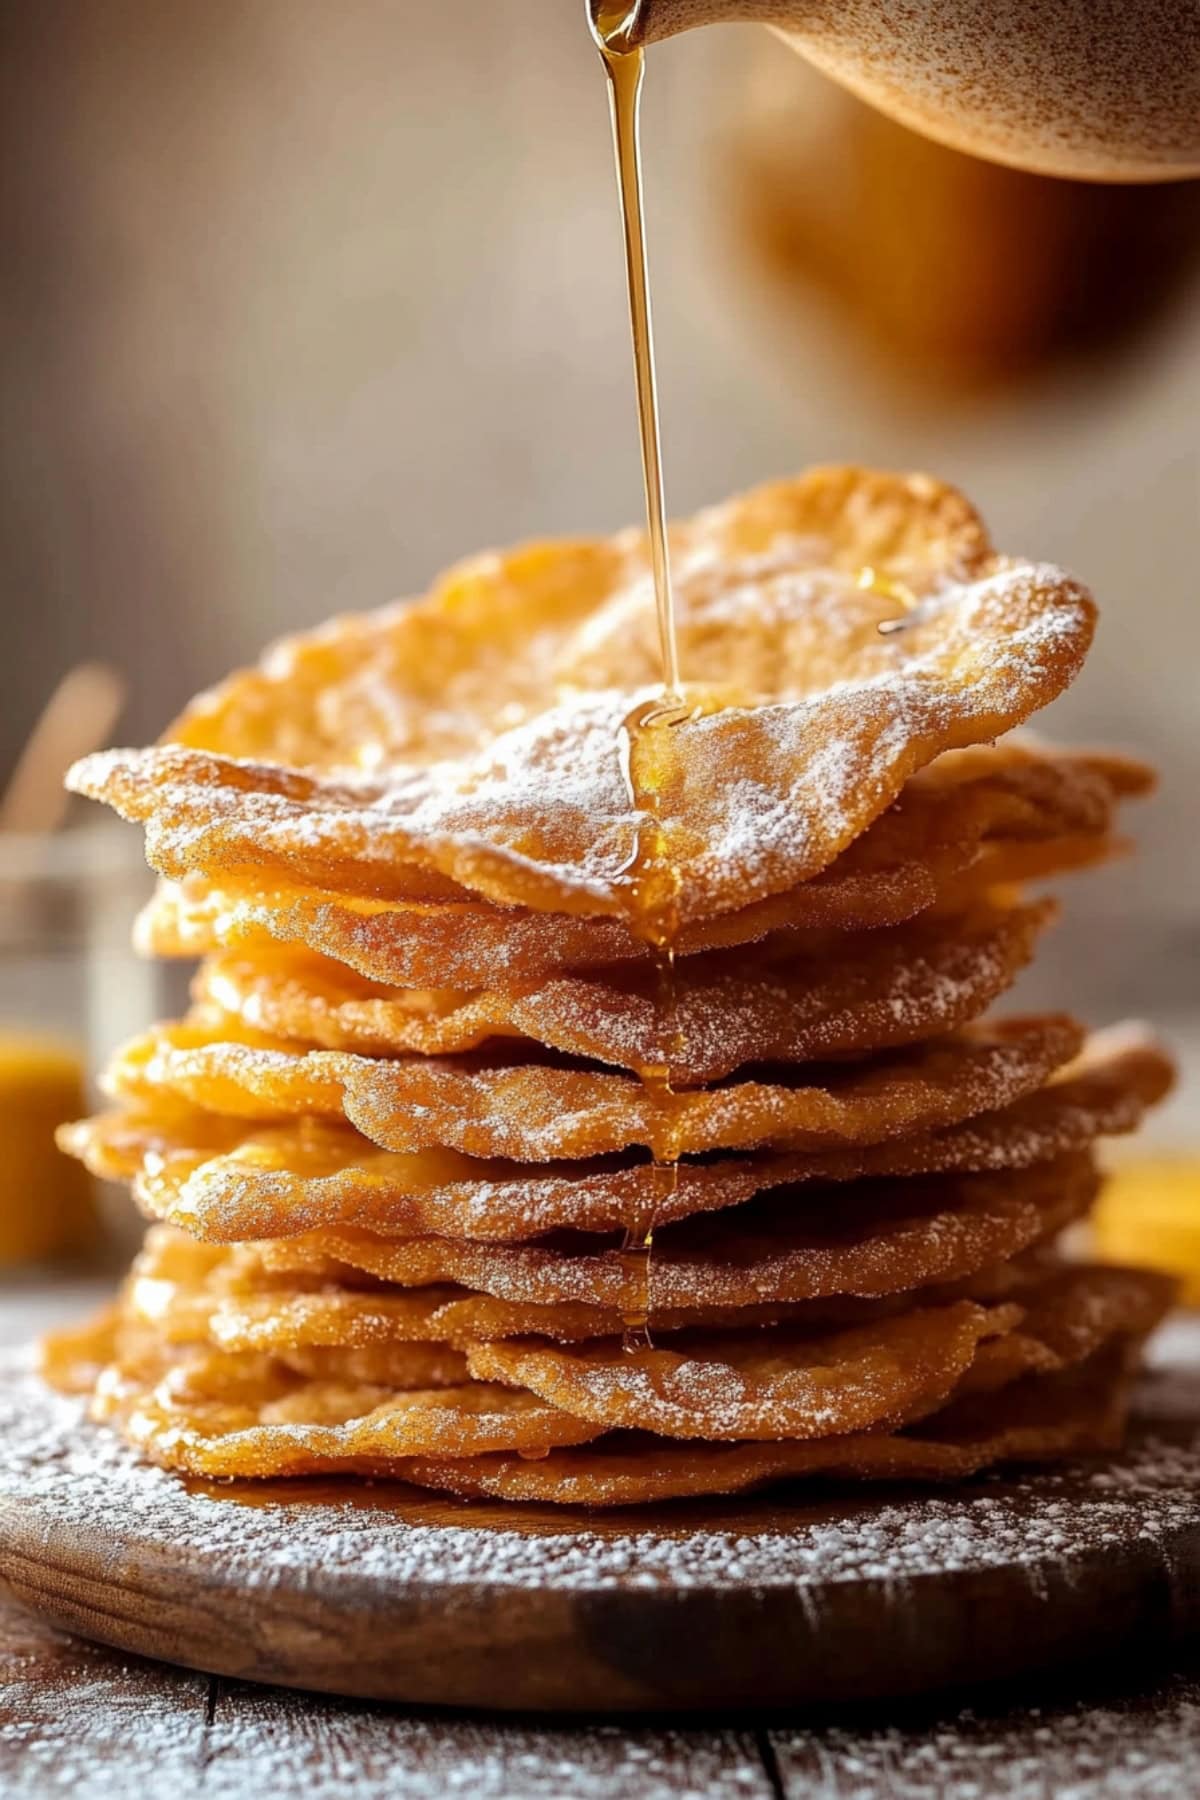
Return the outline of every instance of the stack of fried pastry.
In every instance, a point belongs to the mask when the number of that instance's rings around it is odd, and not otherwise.
[[[357,1471],[472,1495],[604,1505],[745,1489],[782,1477],[953,1478],[1003,1460],[1052,1458],[1117,1442],[1137,1349],[1170,1297],[1160,1276],[1066,1260],[1055,1244],[1097,1196],[1096,1138],[1130,1131],[1170,1084],[1170,1062],[1142,1033],[1087,1035],[1069,1016],[982,1017],[1028,961],[1055,908],[1027,884],[1114,853],[1118,804],[1150,785],[1144,767],[1118,755],[1065,753],[1011,733],[1074,678],[1093,633],[1091,598],[1059,570],[998,556],[965,499],[931,479],[831,468],[756,491],[673,531],[684,704],[660,714],[653,600],[641,536],[531,547],[462,564],[425,599],[295,638],[193,705],[159,748],[90,757],[74,784],[142,824],[161,886],[138,928],[148,953],[201,957],[190,1014],[126,1046],[106,1075],[115,1109],[65,1130],[64,1144],[101,1176],[126,1178],[153,1225],[112,1318],[47,1346],[51,1377],[93,1391],[93,1409],[156,1461],[207,1478]]]

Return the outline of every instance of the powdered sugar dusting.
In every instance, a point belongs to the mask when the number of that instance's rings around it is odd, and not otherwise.
[[[622,725],[658,691],[618,649],[629,587],[601,586],[577,628],[577,663],[557,656],[539,673],[528,639],[518,632],[479,691],[479,642],[443,620],[453,651],[450,670],[470,677],[478,724],[453,755],[416,755],[405,723],[419,713],[397,645],[424,615],[386,622],[373,652],[365,652],[360,623],[315,686],[308,761],[292,741],[294,691],[281,685],[278,657],[265,671],[273,698],[258,727],[276,719],[276,740],[251,761],[241,730],[209,732],[217,715],[202,707],[207,747],[104,752],[71,771],[71,784],[145,826],[148,860],[165,877],[240,875],[248,868],[293,882],[391,898],[442,899],[464,889],[506,904],[620,916],[632,907],[626,872],[651,814],[688,852],[677,902],[682,923],[712,918],[812,879],[888,808],[907,780],[947,749],[990,742],[1054,698],[1077,672],[1092,632],[1092,605],[1084,590],[1055,568],[990,559],[967,581],[928,571],[910,629],[883,638],[877,629],[890,604],[862,591],[845,567],[788,569],[787,532],[775,555],[723,558],[719,603],[705,589],[717,576],[701,567],[694,610],[681,580],[680,649],[698,711],[661,738],[652,800],[625,781]],[[362,732],[363,656],[400,708],[396,733]],[[318,660],[331,647],[318,637],[309,647]],[[542,619],[532,597],[531,630]]]
[[[631,1732],[619,1725],[554,1727],[377,1708],[241,1683],[211,1684],[205,1677],[65,1638],[0,1603],[3,1708],[0,1714],[0,1780],[6,1800],[68,1792],[76,1800],[124,1800],[127,1795],[200,1794],[204,1800],[293,1800],[515,1800],[559,1800],[567,1792],[584,1800],[770,1800],[771,1790],[751,1733],[650,1727]]]
[[[1186,1675],[1173,1678],[1149,1711],[1139,1696],[1030,1707],[999,1718],[975,1707],[930,1721],[771,1734],[778,1765],[788,1793],[814,1800],[954,1800],[1172,1800],[1191,1791],[1200,1736],[1200,1681]]]
[[[189,1491],[175,1476],[146,1465],[111,1434],[83,1423],[80,1404],[47,1392],[22,1352],[0,1361],[0,1542],[9,1508],[32,1509],[47,1534],[85,1532],[117,1544],[151,1540],[203,1555],[241,1588],[287,1586],[319,1569],[326,1581],[342,1572],[398,1588],[414,1583],[449,1590],[484,1583],[578,1592],[628,1588],[796,1587],[818,1591],[828,1584],[872,1579],[895,1585],[949,1571],[1020,1566],[1034,1582],[1040,1569],[1138,1540],[1163,1543],[1195,1525],[1200,1472],[1200,1429],[1196,1428],[1200,1382],[1185,1370],[1149,1389],[1158,1426],[1114,1459],[1014,1478],[979,1480],[952,1493],[799,1508],[787,1530],[756,1527],[754,1512],[742,1503],[735,1525],[689,1522],[688,1508],[677,1509],[668,1526],[577,1515],[569,1527],[545,1527],[518,1513],[510,1526],[463,1503],[459,1523],[444,1523],[450,1502],[430,1502],[406,1489],[347,1489],[347,1500],[238,1504],[235,1498]]]

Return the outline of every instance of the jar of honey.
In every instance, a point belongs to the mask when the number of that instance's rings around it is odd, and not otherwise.
[[[118,1042],[145,1026],[167,1003],[157,992],[162,970],[135,959],[129,939],[130,920],[152,885],[135,832],[104,825],[40,836],[0,833],[0,1270],[97,1252],[119,1224],[110,1225],[104,1198],[80,1166],[57,1150],[53,1136],[58,1125],[83,1115],[93,1106],[92,1074]],[[112,1221],[122,1221],[126,1209],[112,1208]]]

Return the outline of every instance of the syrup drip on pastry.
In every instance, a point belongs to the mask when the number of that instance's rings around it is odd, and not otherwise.
[[[678,900],[683,878],[662,811],[665,734],[696,716],[697,709],[669,701],[652,701],[636,707],[624,721],[618,734],[622,768],[631,803],[641,817],[634,848],[625,870],[631,928],[653,949],[659,1058],[642,1071],[642,1081],[661,1102],[662,1128],[656,1127],[654,1158],[656,1178],[645,1201],[627,1223],[622,1251],[633,1297],[624,1310],[624,1348],[631,1353],[650,1344],[649,1326],[652,1308],[652,1246],[657,1215],[678,1189],[680,1145],[674,1104],[673,1069],[683,1051],[677,1012],[675,945],[680,925]]]
[[[643,204],[639,126],[644,54],[629,43],[640,0],[591,0],[590,19],[608,79],[618,186],[622,216],[647,524],[660,644],[663,698],[637,707],[620,727],[620,752],[631,802],[643,818],[625,871],[631,926],[653,949],[661,1053],[641,1078],[660,1100],[667,1125],[653,1148],[657,1178],[650,1198],[628,1222],[622,1251],[633,1295],[624,1313],[624,1347],[630,1353],[649,1345],[652,1276],[651,1261],[656,1214],[677,1189],[679,1149],[672,1125],[672,1064],[679,1056],[676,1019],[675,956],[681,876],[660,811],[661,760],[655,740],[690,716],[681,694],[665,504]]]
[[[859,589],[872,592],[896,603],[903,609],[898,616],[881,621],[877,628],[880,635],[890,636],[904,631],[927,616],[926,608],[907,585],[870,565],[865,565],[858,573],[855,584]]]

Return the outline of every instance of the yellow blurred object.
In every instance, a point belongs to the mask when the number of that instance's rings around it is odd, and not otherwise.
[[[1118,1167],[1109,1177],[1093,1218],[1094,1248],[1106,1259],[1154,1268],[1179,1276],[1184,1284],[1179,1298],[1185,1304],[1200,1306],[1200,1155],[1131,1162]]]
[[[1056,179],[980,160],[915,133],[791,59],[764,50],[749,66],[730,158],[730,202],[743,240],[773,284],[784,291],[809,283],[834,300],[840,319],[881,352],[884,369],[925,389],[931,381],[953,388],[1005,382],[1062,359],[1113,351],[1144,333],[1194,273],[1200,248],[1200,182],[1147,189]]]
[[[81,1055],[70,1042],[15,1030],[0,1031],[0,1266],[9,1266],[91,1246],[98,1229],[92,1186],[86,1175],[54,1146],[55,1127],[85,1111]]]

